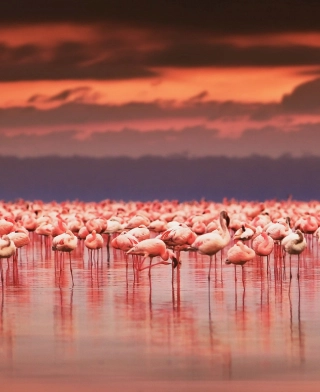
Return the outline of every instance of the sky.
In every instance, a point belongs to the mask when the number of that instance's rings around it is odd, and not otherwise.
[[[23,5],[15,1],[1,2],[0,10],[0,156],[34,157],[52,155],[71,156],[110,157],[121,156],[138,157],[146,155],[172,156],[177,154],[190,157],[212,156],[245,157],[253,154],[274,157],[290,154],[294,156],[319,155],[320,129],[320,5],[318,1],[283,0],[258,2],[253,0],[189,1],[165,0],[141,1],[98,1],[24,0]]]

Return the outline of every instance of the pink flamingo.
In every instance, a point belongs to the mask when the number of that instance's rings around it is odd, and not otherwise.
[[[198,235],[201,235],[206,233],[207,232],[207,228],[205,223],[200,221],[196,221],[192,226],[192,231]]]
[[[58,236],[65,233],[67,229],[67,225],[60,217],[60,215],[57,216],[58,220],[57,223],[53,224],[52,235],[54,237]]]
[[[96,233],[101,233],[105,231],[107,227],[107,222],[105,219],[101,218],[92,218],[87,221],[85,225],[90,233],[91,232],[95,229]]]
[[[92,260],[92,252],[97,250],[102,249],[104,241],[102,235],[98,234],[94,229],[92,232],[87,235],[85,239],[84,244],[90,251],[91,249],[91,262]]]
[[[255,251],[247,246],[241,241],[239,241],[228,250],[226,264],[234,264],[235,276],[235,281],[237,281],[236,272],[236,267],[237,265],[241,265],[242,269],[242,277],[243,287],[245,291],[244,276],[244,272],[243,265],[247,262],[251,260],[255,257]]]
[[[141,214],[137,214],[128,221],[126,227],[125,225],[125,229],[131,229],[141,226],[139,225],[149,226],[150,222],[149,218],[144,215]]]
[[[190,248],[196,250],[201,254],[208,255],[210,256],[210,262],[208,276],[208,280],[210,280],[211,267],[212,263],[212,256],[216,254],[216,253],[224,248],[230,241],[231,237],[228,229],[229,221],[229,217],[226,211],[222,211],[220,214],[219,224],[220,222],[220,229],[212,232],[204,234],[198,237],[194,242]]]
[[[108,262],[110,258],[110,242],[111,236],[115,235],[123,230],[123,226],[121,222],[116,218],[115,217],[106,221],[106,227],[103,232],[103,233],[108,235],[107,240],[107,252]]]
[[[172,263],[173,269],[178,265],[178,261],[175,256],[173,252],[169,249],[167,249],[165,243],[159,239],[154,238],[152,239],[147,239],[140,242],[130,249],[126,254],[139,255],[143,256],[142,260],[139,264],[138,270],[140,271],[146,268],[149,268],[149,277],[151,274],[151,268],[157,265],[162,264],[169,265],[170,263],[166,261],[170,258],[172,259]],[[152,259],[157,256],[162,257],[163,261],[153,264],[152,263]],[[148,256],[150,259],[150,263],[148,267],[142,268],[143,263]]]
[[[291,255],[295,254],[298,255],[298,268],[297,277],[299,280],[300,260],[300,255],[303,251],[306,248],[307,244],[306,240],[303,234],[300,230],[295,230],[297,231],[293,232],[287,236],[282,240],[282,245],[286,253],[287,252],[290,256],[290,279],[292,278],[291,267]]]
[[[84,244],[87,248],[92,250],[101,249],[103,246],[103,237],[94,230],[92,232],[87,235],[85,239]]]
[[[241,228],[236,231],[233,238],[236,242],[236,240],[247,241],[253,238],[254,235],[256,231],[256,228],[248,223],[247,222],[242,224]]]
[[[139,242],[150,238],[150,232],[148,228],[144,225],[140,225],[140,226],[134,228],[128,231],[128,234],[132,235],[137,238],[137,239]]]
[[[71,257],[71,251],[73,251],[77,246],[77,242],[78,240],[76,236],[68,229],[65,233],[59,235],[53,238],[52,246],[52,250],[55,251],[68,252],[69,254],[70,269],[72,280],[72,285],[74,285],[73,274],[72,270]],[[60,271],[61,269],[61,260],[60,262]]]
[[[300,218],[295,224],[295,228],[299,228],[303,233],[308,234],[313,234],[318,228],[318,222],[316,218],[314,216],[308,215],[308,216],[304,218]]]
[[[137,238],[126,231],[124,231],[119,235],[112,240],[111,242],[111,246],[116,249],[122,250],[123,252],[127,252],[132,248],[139,243],[138,239]],[[128,268],[128,256],[126,253],[125,258],[126,264],[126,268]],[[131,256],[134,257],[134,255]],[[134,267],[134,262],[133,265]]]
[[[15,232],[9,233],[8,236],[14,243],[17,249],[16,252],[16,256],[18,253],[18,249],[23,247],[29,244],[30,242],[29,233],[26,229],[22,227],[18,227]]]
[[[0,237],[14,231],[15,227],[15,223],[10,219],[9,221],[9,218],[5,218],[7,219],[0,219]]]
[[[129,251],[132,247],[139,243],[138,239],[127,231],[124,231],[118,236],[114,238],[111,242],[111,246],[116,249],[119,249],[125,252]]]
[[[272,238],[265,232],[260,233],[257,237],[256,236],[252,243],[252,248],[258,256],[269,256],[271,253],[274,247],[274,242]]]
[[[186,249],[192,245],[197,238],[197,235],[189,227],[184,224],[179,224],[179,226],[169,229],[162,233],[159,237],[162,241],[164,241],[166,245],[173,248],[174,251],[178,247],[179,249],[185,247],[186,245]],[[177,259],[180,260],[180,252],[181,251],[177,250]]]
[[[152,231],[159,233],[164,232],[167,228],[167,222],[163,220],[158,219],[153,221],[152,221],[148,227],[149,230]]]
[[[262,257],[263,256],[267,256],[267,271],[269,271],[268,266],[269,268],[269,256],[273,250],[274,248],[274,242],[272,238],[265,232],[263,230],[258,236],[253,239],[252,244],[252,249],[254,250],[255,254]]]
[[[14,243],[8,236],[9,235],[3,235],[0,239],[0,264],[1,276],[2,286],[3,284],[3,277],[2,262],[2,258],[7,258],[7,262],[9,267],[9,258],[14,255],[16,251],[16,247]]]

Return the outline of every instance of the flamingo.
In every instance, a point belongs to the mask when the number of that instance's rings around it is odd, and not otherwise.
[[[78,233],[81,228],[84,224],[82,219],[78,216],[74,216],[69,220],[67,224],[67,228],[73,232],[74,234]]]
[[[269,256],[272,251],[274,247],[274,242],[272,238],[265,232],[261,232],[253,241],[252,244],[252,248],[258,256]]]
[[[44,236],[44,241],[46,249],[46,251],[49,246],[49,237],[52,236],[52,235],[54,228],[53,224],[44,222],[41,225],[36,228],[35,233],[41,236],[41,242],[42,244],[42,239]]]
[[[228,229],[229,221],[229,217],[226,211],[221,211],[219,219],[220,228],[212,232],[201,235],[195,240],[190,249],[198,250],[200,254],[202,254],[210,256],[210,262],[208,276],[208,280],[210,280],[211,267],[212,263],[212,256],[216,254],[216,253],[224,248],[230,241],[231,237]]]
[[[140,225],[140,226],[134,228],[128,231],[129,234],[134,236],[135,237],[136,237],[139,242],[143,240],[151,238],[150,237],[150,232],[148,228],[144,225]]]
[[[9,267],[9,258],[14,255],[16,251],[16,247],[14,243],[8,236],[9,235],[3,235],[0,239],[0,262],[1,278],[2,286],[3,284],[3,277],[2,262],[2,258],[7,258],[8,265]]]
[[[126,227],[125,225],[125,229],[132,229],[140,226],[141,225],[148,226],[150,225],[150,221],[149,218],[144,215],[138,214],[137,214],[128,221]]]
[[[197,238],[197,236],[189,227],[184,224],[179,224],[179,226],[167,230],[161,234],[159,238],[164,241],[167,246],[173,247],[173,251],[178,247],[183,249],[184,246],[186,246],[186,249],[192,245]],[[179,255],[180,251],[177,251],[177,259],[179,259]]]
[[[73,274],[72,270],[71,257],[71,251],[75,249],[77,246],[78,239],[77,238],[69,229],[64,233],[59,235],[53,238],[52,246],[52,250],[56,251],[67,252],[69,253],[70,270],[72,279],[72,285],[74,285]]]
[[[227,255],[227,260],[224,262],[227,264],[234,264],[235,274],[235,281],[237,280],[236,275],[236,267],[237,265],[241,265],[242,269],[242,277],[243,287],[245,291],[244,278],[244,274],[243,265],[247,262],[251,260],[255,257],[255,251],[247,246],[241,241],[239,241],[235,244],[228,250]]]
[[[85,239],[89,233],[89,232],[86,226],[83,226],[79,229],[78,234],[78,238],[81,239]]]
[[[31,213],[27,213],[23,215],[21,219],[22,221],[23,226],[29,231],[33,231],[36,229],[37,225],[37,221],[33,214]]]
[[[170,258],[172,259],[172,265],[174,269],[178,265],[178,261],[175,256],[173,251],[167,249],[165,244],[162,240],[155,238],[152,239],[147,239],[140,242],[130,249],[126,254],[139,255],[143,256],[142,260],[139,264],[139,271],[140,271],[146,268],[149,268],[149,277],[151,273],[151,268],[159,264],[169,265],[170,263],[166,261]],[[143,263],[148,256],[150,258],[150,262],[149,267],[141,268]],[[152,264],[152,258],[159,256],[164,260],[154,264]]]
[[[129,250],[135,245],[139,243],[138,239],[127,231],[123,231],[120,235],[114,238],[111,242],[111,246],[116,249],[119,249],[125,252]]]
[[[15,225],[13,221],[9,220],[9,218],[5,218],[7,219],[0,219],[0,236],[6,235],[14,231],[14,229]]]
[[[262,231],[258,236],[253,239],[252,244],[252,249],[254,250],[255,254],[262,257],[263,256],[267,256],[267,270],[268,272],[269,262],[269,256],[273,250],[274,248],[274,242],[273,240],[266,232]]]
[[[280,241],[285,237],[291,232],[290,225],[290,220],[291,219],[287,218],[286,219],[283,223],[283,220],[278,220],[278,222],[274,223],[270,223],[265,229],[267,234],[275,241]]]
[[[290,256],[290,279],[292,278],[291,267],[291,255],[296,254],[294,255],[298,255],[298,268],[297,277],[299,280],[300,260],[300,255],[303,251],[306,248],[307,244],[306,240],[302,232],[299,229],[282,239],[282,245],[286,253],[287,252]]]
[[[122,250],[123,252],[127,252],[132,248],[139,243],[138,239],[127,231],[123,231],[121,234],[116,237],[111,241],[111,245],[113,248]],[[126,267],[128,267],[127,254],[126,255]]]
[[[60,235],[66,232],[67,228],[67,224],[61,219],[60,214],[57,216],[58,220],[57,223],[53,224],[52,232],[51,233],[53,237],[59,236]]]
[[[106,221],[106,227],[103,232],[104,233],[108,235],[107,240],[107,250],[108,260],[109,262],[110,254],[110,249],[109,247],[110,243],[110,239],[113,234],[121,232],[123,229],[123,225],[119,221],[118,219],[114,217]]]
[[[239,240],[243,241],[247,241],[253,238],[254,235],[256,231],[256,228],[248,223],[247,222],[243,224],[242,224],[241,228],[236,231],[233,238],[234,238],[235,241]]]
[[[295,226],[296,229],[300,229],[303,233],[308,234],[313,234],[318,228],[318,222],[316,218],[314,216],[308,215],[307,217],[303,218],[303,217],[296,221]]]
[[[102,249],[104,241],[102,235],[95,232],[97,231],[93,230],[92,232],[87,235],[84,241],[84,245],[90,250],[91,254],[90,252],[91,266],[92,264],[92,255],[93,251],[97,251],[100,249]]]
[[[150,231],[159,232],[157,233],[164,232],[167,228],[167,222],[163,220],[158,219],[153,221],[149,224],[148,228]]]
[[[22,227],[18,227],[15,232],[9,233],[8,236],[14,243],[17,249],[16,252],[16,256],[18,253],[18,248],[22,248],[24,246],[28,245],[30,242],[29,233],[26,229]]]
[[[201,235],[206,233],[207,231],[207,227],[205,223],[201,221],[196,221],[192,226],[192,231],[198,235]]]
[[[16,247],[13,240],[7,235],[3,235],[0,240],[0,258],[9,258],[13,255],[14,255],[16,251]]]
[[[84,244],[88,249],[94,250],[101,249],[103,246],[103,237],[94,230],[92,232],[87,235],[85,239]]]
[[[102,233],[106,230],[107,226],[107,222],[105,219],[101,218],[91,218],[93,219],[89,219],[85,224],[85,225],[90,233],[91,232],[95,229],[96,233]]]

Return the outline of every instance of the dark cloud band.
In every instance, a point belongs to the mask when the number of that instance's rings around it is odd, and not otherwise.
[[[76,0],[59,1],[55,0],[27,0],[17,6],[15,1],[1,2],[0,9],[0,22],[5,23],[35,23],[58,22],[93,23],[113,23],[128,26],[150,27],[157,29],[166,29],[213,32],[217,34],[234,33],[255,33],[293,31],[319,31],[320,27],[319,23],[320,3],[316,0],[280,0],[276,1],[234,0],[215,1],[209,0],[186,0],[182,1],[174,0],[169,1],[157,0],[150,1],[138,0],[133,1],[127,0],[113,0],[109,1],[93,0],[89,2],[80,2]]]

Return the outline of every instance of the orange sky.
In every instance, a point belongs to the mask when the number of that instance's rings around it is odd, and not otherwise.
[[[320,72],[320,32],[312,8],[301,9],[294,4],[289,8],[283,1],[274,4],[274,9],[265,8],[261,3],[253,8],[246,3],[239,9],[239,3],[228,0],[228,6],[216,8],[201,0],[196,11],[176,4],[155,4],[147,7],[138,1],[135,9],[122,8],[121,12],[111,4],[100,6],[79,9],[66,5],[64,10],[46,9],[36,0],[30,0],[30,7],[22,14],[9,5],[0,16],[0,101],[0,132],[8,136],[19,133],[40,133],[69,130],[77,131],[81,139],[93,132],[118,131],[128,128],[140,131],[183,130],[189,127],[215,128],[222,136],[237,136],[249,129],[261,130],[267,127],[276,127],[284,131],[292,131],[301,126],[320,124],[320,106],[317,94]],[[150,13],[146,19],[139,13],[142,9]],[[297,24],[293,24],[293,15],[300,15]],[[284,9],[288,19],[279,16]]]
[[[32,96],[36,94],[47,96],[52,96],[66,89],[72,89],[86,86],[92,89],[91,97],[88,97],[88,101],[100,104],[121,104],[132,101],[174,100],[178,102],[187,100],[204,91],[208,92],[204,100],[252,102],[267,102],[280,101],[283,95],[291,92],[296,86],[314,78],[306,73],[315,69],[314,67],[251,68],[217,68],[175,69],[169,68],[158,70],[161,76],[148,79],[142,79],[107,81],[86,80],[82,81],[74,80],[52,81],[28,81],[0,83],[1,94],[0,99],[0,107],[21,106],[26,106],[26,101]],[[33,105],[41,108],[58,105],[58,103],[44,105],[37,103]]]

